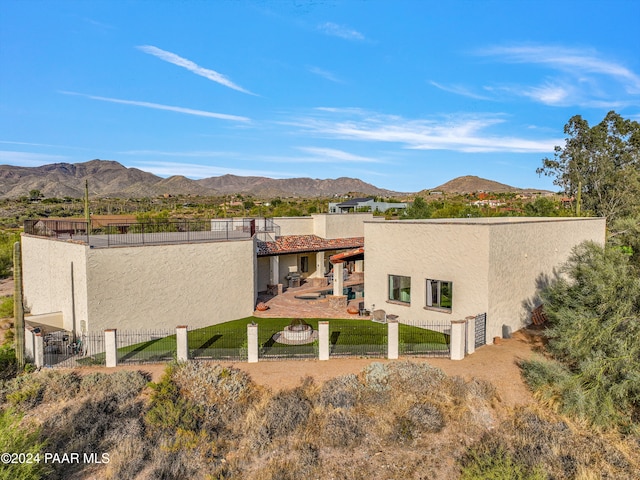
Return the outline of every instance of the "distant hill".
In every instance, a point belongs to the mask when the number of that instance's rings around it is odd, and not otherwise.
[[[429,191],[439,191],[445,193],[459,194],[483,191],[495,193],[518,192],[541,191],[539,190],[518,188],[476,176],[462,176],[453,179],[439,186],[420,192],[425,193]]]
[[[274,179],[262,177],[245,177],[230,175],[194,180],[181,176],[165,178],[134,168],[128,168],[115,161],[93,160],[87,162],[74,164],[64,163],[51,164],[38,167],[22,167],[6,165],[0,165],[0,197],[11,198],[28,195],[31,190],[39,190],[46,197],[73,197],[78,198],[84,196],[84,180],[89,180],[90,196],[134,197],[155,196],[164,194],[221,195],[232,193],[249,194],[259,197],[267,198],[276,196],[323,197],[353,193],[378,196],[393,196],[399,193],[377,187],[354,178],[322,179],[301,178],[281,179]]]

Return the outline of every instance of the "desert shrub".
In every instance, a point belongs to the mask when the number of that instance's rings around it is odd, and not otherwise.
[[[40,433],[39,428],[32,425],[28,425],[22,422],[22,415],[10,409],[7,409],[0,412],[0,452],[5,453],[21,453],[34,455],[40,453],[44,447],[44,443],[38,440]],[[0,465],[0,478],[16,480],[33,480],[44,478],[48,470],[44,463],[8,463],[2,462]]]
[[[147,458],[149,455],[148,446],[143,437],[128,437],[117,443],[115,448],[110,452],[109,461],[105,474],[106,478],[110,480],[112,479],[117,480],[128,478],[135,478],[137,473],[145,467],[148,462]]]
[[[467,384],[467,393],[473,397],[488,401],[493,399],[496,395],[496,389],[494,385],[490,382],[484,379],[480,379],[473,377]]]
[[[280,451],[280,455],[270,458],[262,468],[260,468],[252,478],[256,480],[297,480],[305,478],[320,478],[323,476],[318,474],[317,468],[320,464],[319,451],[314,445],[307,442],[302,442],[296,445],[290,450]]]
[[[331,406],[335,408],[351,408],[357,403],[359,396],[360,384],[356,375],[350,374],[351,375],[342,376],[331,379],[324,383],[322,386],[317,399],[317,403],[323,407],[327,407]]]
[[[367,389],[377,392],[382,392],[389,389],[389,372],[387,364],[385,364],[378,362],[373,362],[364,368],[363,372],[364,379],[363,383]]]
[[[365,432],[364,423],[355,413],[341,409],[336,409],[328,412],[325,416],[321,433],[324,440],[328,445],[335,447],[344,447],[356,445],[362,441]]]
[[[151,383],[152,394],[149,407],[144,417],[145,424],[149,427],[153,434],[166,435],[170,436],[179,428],[186,430],[199,430],[203,417],[203,411],[193,402],[181,396],[179,388],[172,379],[172,375],[177,366],[168,366],[159,383]]]
[[[50,370],[21,375],[6,383],[2,390],[5,400],[11,405],[24,409],[29,409],[34,407],[43,402],[48,402],[60,400],[68,400],[74,398],[78,393],[81,380],[79,375],[74,372],[62,372]]]
[[[516,462],[508,452],[501,448],[489,451],[485,450],[481,451],[471,450],[463,460],[463,465],[460,480],[544,480],[548,477],[541,468],[535,468],[531,470]]]
[[[417,363],[406,361],[399,361],[390,363],[386,365],[387,377],[386,381],[394,387],[406,393],[423,394],[439,387],[446,377],[443,371],[426,363]]]
[[[255,387],[248,374],[238,369],[224,367],[206,362],[190,362],[176,366],[172,374],[172,379],[180,391],[182,396],[202,410],[203,414],[203,427],[219,434],[224,431],[228,434],[229,427],[234,425],[259,396]]]
[[[297,428],[306,422],[311,412],[311,404],[304,394],[301,388],[297,388],[292,390],[284,391],[275,394],[267,403],[263,413],[263,422],[262,427],[269,438],[286,435],[293,432]]]
[[[147,385],[150,379],[149,375],[140,371],[129,371],[123,370],[112,373],[92,373],[82,376],[79,390],[79,394],[84,395],[90,394],[94,396],[104,394],[114,395],[123,400],[137,396]]]
[[[406,416],[412,423],[418,427],[419,431],[425,431],[429,433],[436,433],[441,431],[445,425],[445,418],[436,405],[429,403],[419,403],[410,407],[406,414]]]
[[[9,345],[2,345],[0,348],[0,381],[8,380],[15,377],[17,373],[17,362],[15,354],[15,350]]]
[[[11,295],[0,298],[0,318],[4,318],[13,317],[14,313],[14,307],[13,296]],[[0,269],[1,271],[1,266]]]

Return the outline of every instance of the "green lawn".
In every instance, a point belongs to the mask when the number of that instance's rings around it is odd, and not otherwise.
[[[317,343],[304,345],[285,345],[273,341],[272,336],[291,323],[291,318],[266,318],[249,317],[194,330],[188,332],[188,347],[191,358],[207,358],[237,360],[245,359],[247,347],[247,325],[254,322],[258,325],[259,354],[261,358],[278,357],[317,357]],[[384,356],[386,352],[388,326],[366,320],[330,319],[329,325],[331,355]],[[170,335],[165,337],[118,348],[118,362],[144,362],[169,360],[174,358],[176,350],[176,335]],[[448,350],[449,335],[421,328],[399,324],[400,353],[422,353]],[[78,363],[104,363],[104,354],[99,354],[92,359],[81,359]],[[305,319],[317,331],[319,319]]]

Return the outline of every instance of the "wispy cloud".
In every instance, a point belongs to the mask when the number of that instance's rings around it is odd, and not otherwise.
[[[91,95],[74,92],[60,91],[60,93],[67,95],[73,95],[101,101],[122,104],[138,106],[142,107],[176,112],[185,114],[241,122],[248,122],[251,120],[247,117],[225,114],[206,111],[187,108],[140,101],[127,100],[105,97]]]
[[[414,120],[401,117],[354,109],[341,110],[323,107],[320,114],[303,117],[286,124],[300,127],[307,133],[314,134],[327,138],[375,142],[388,142],[397,143],[408,149],[431,150],[445,150],[465,152],[515,152],[522,153],[541,152],[546,153],[552,151],[554,146],[561,144],[562,139],[534,139],[494,134],[490,134],[490,128],[505,122],[504,116],[492,114],[463,114]]]
[[[337,37],[342,38],[348,40],[360,41],[365,40],[365,36],[363,34],[352,28],[344,25],[340,25],[332,22],[326,22],[321,24],[317,27],[320,31],[328,35]]]
[[[294,174],[289,174],[281,171],[259,170],[230,168],[222,166],[197,164],[193,163],[171,162],[145,161],[139,161],[129,165],[155,174],[161,176],[166,176],[181,175],[195,179],[231,174],[241,176],[264,176],[272,178],[284,178],[294,176]]]
[[[43,154],[30,152],[10,151],[0,151],[0,163],[13,165],[30,167],[44,165],[44,164],[64,162],[69,160],[69,157],[59,155]]]
[[[314,74],[322,77],[326,79],[327,80],[337,83],[344,83],[344,82],[332,73],[326,70],[313,66],[308,66],[308,71]]]
[[[622,65],[602,58],[595,51],[589,50],[585,51],[554,46],[509,46],[507,47],[492,47],[478,51],[478,55],[497,56],[508,62],[542,64],[560,70],[566,71],[574,74],[578,72],[602,74],[614,78],[625,83],[630,93],[640,93],[640,76]]]
[[[480,100],[492,100],[489,96],[479,94],[472,91],[468,88],[460,85],[452,85],[446,86],[441,84],[434,81],[428,82],[435,87],[441,90],[463,96]]]
[[[240,92],[252,95],[257,95],[236,84],[223,74],[200,66],[194,62],[171,52],[163,50],[157,47],[149,45],[144,45],[136,47],[141,51],[156,57],[167,62],[183,68],[195,74],[222,85]]]
[[[589,49],[582,50],[548,45],[518,45],[516,46],[496,46],[478,50],[474,53],[480,56],[493,57],[507,63],[538,65],[546,67],[552,72],[541,84],[534,86],[519,85],[502,88],[512,94],[531,98],[535,101],[549,105],[558,106],[578,105],[588,107],[614,107],[627,104],[639,103],[630,96],[640,95],[640,76],[625,66],[605,58],[596,51]]]
[[[360,156],[341,150],[329,148],[317,147],[295,147],[299,150],[313,155],[313,157],[319,161],[326,162],[341,162],[364,163],[384,163],[380,160],[375,158]]]
[[[186,151],[182,152],[174,151],[144,150],[128,150],[128,151],[117,152],[122,155],[145,156],[159,156],[182,157],[210,158],[235,156],[236,154],[231,152],[209,151]]]

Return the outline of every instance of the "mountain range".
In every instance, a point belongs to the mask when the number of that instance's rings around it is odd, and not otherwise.
[[[38,190],[46,197],[83,197],[85,180],[89,181],[89,192],[91,196],[106,197],[124,197],[135,198],[167,194],[176,195],[207,195],[250,194],[260,198],[270,198],[279,196],[316,197],[340,196],[349,193],[378,196],[404,196],[409,194],[380,188],[355,178],[342,177],[335,179],[321,179],[301,178],[275,179],[262,177],[227,175],[194,180],[181,176],[163,178],[136,168],[128,168],[115,161],[103,160],[93,160],[82,163],[57,163],[34,167],[23,167],[0,164],[0,198],[15,198],[27,195],[33,190]],[[524,190],[477,177],[466,176],[454,179],[440,186],[429,189],[450,193],[460,193],[478,191],[502,192]]]

